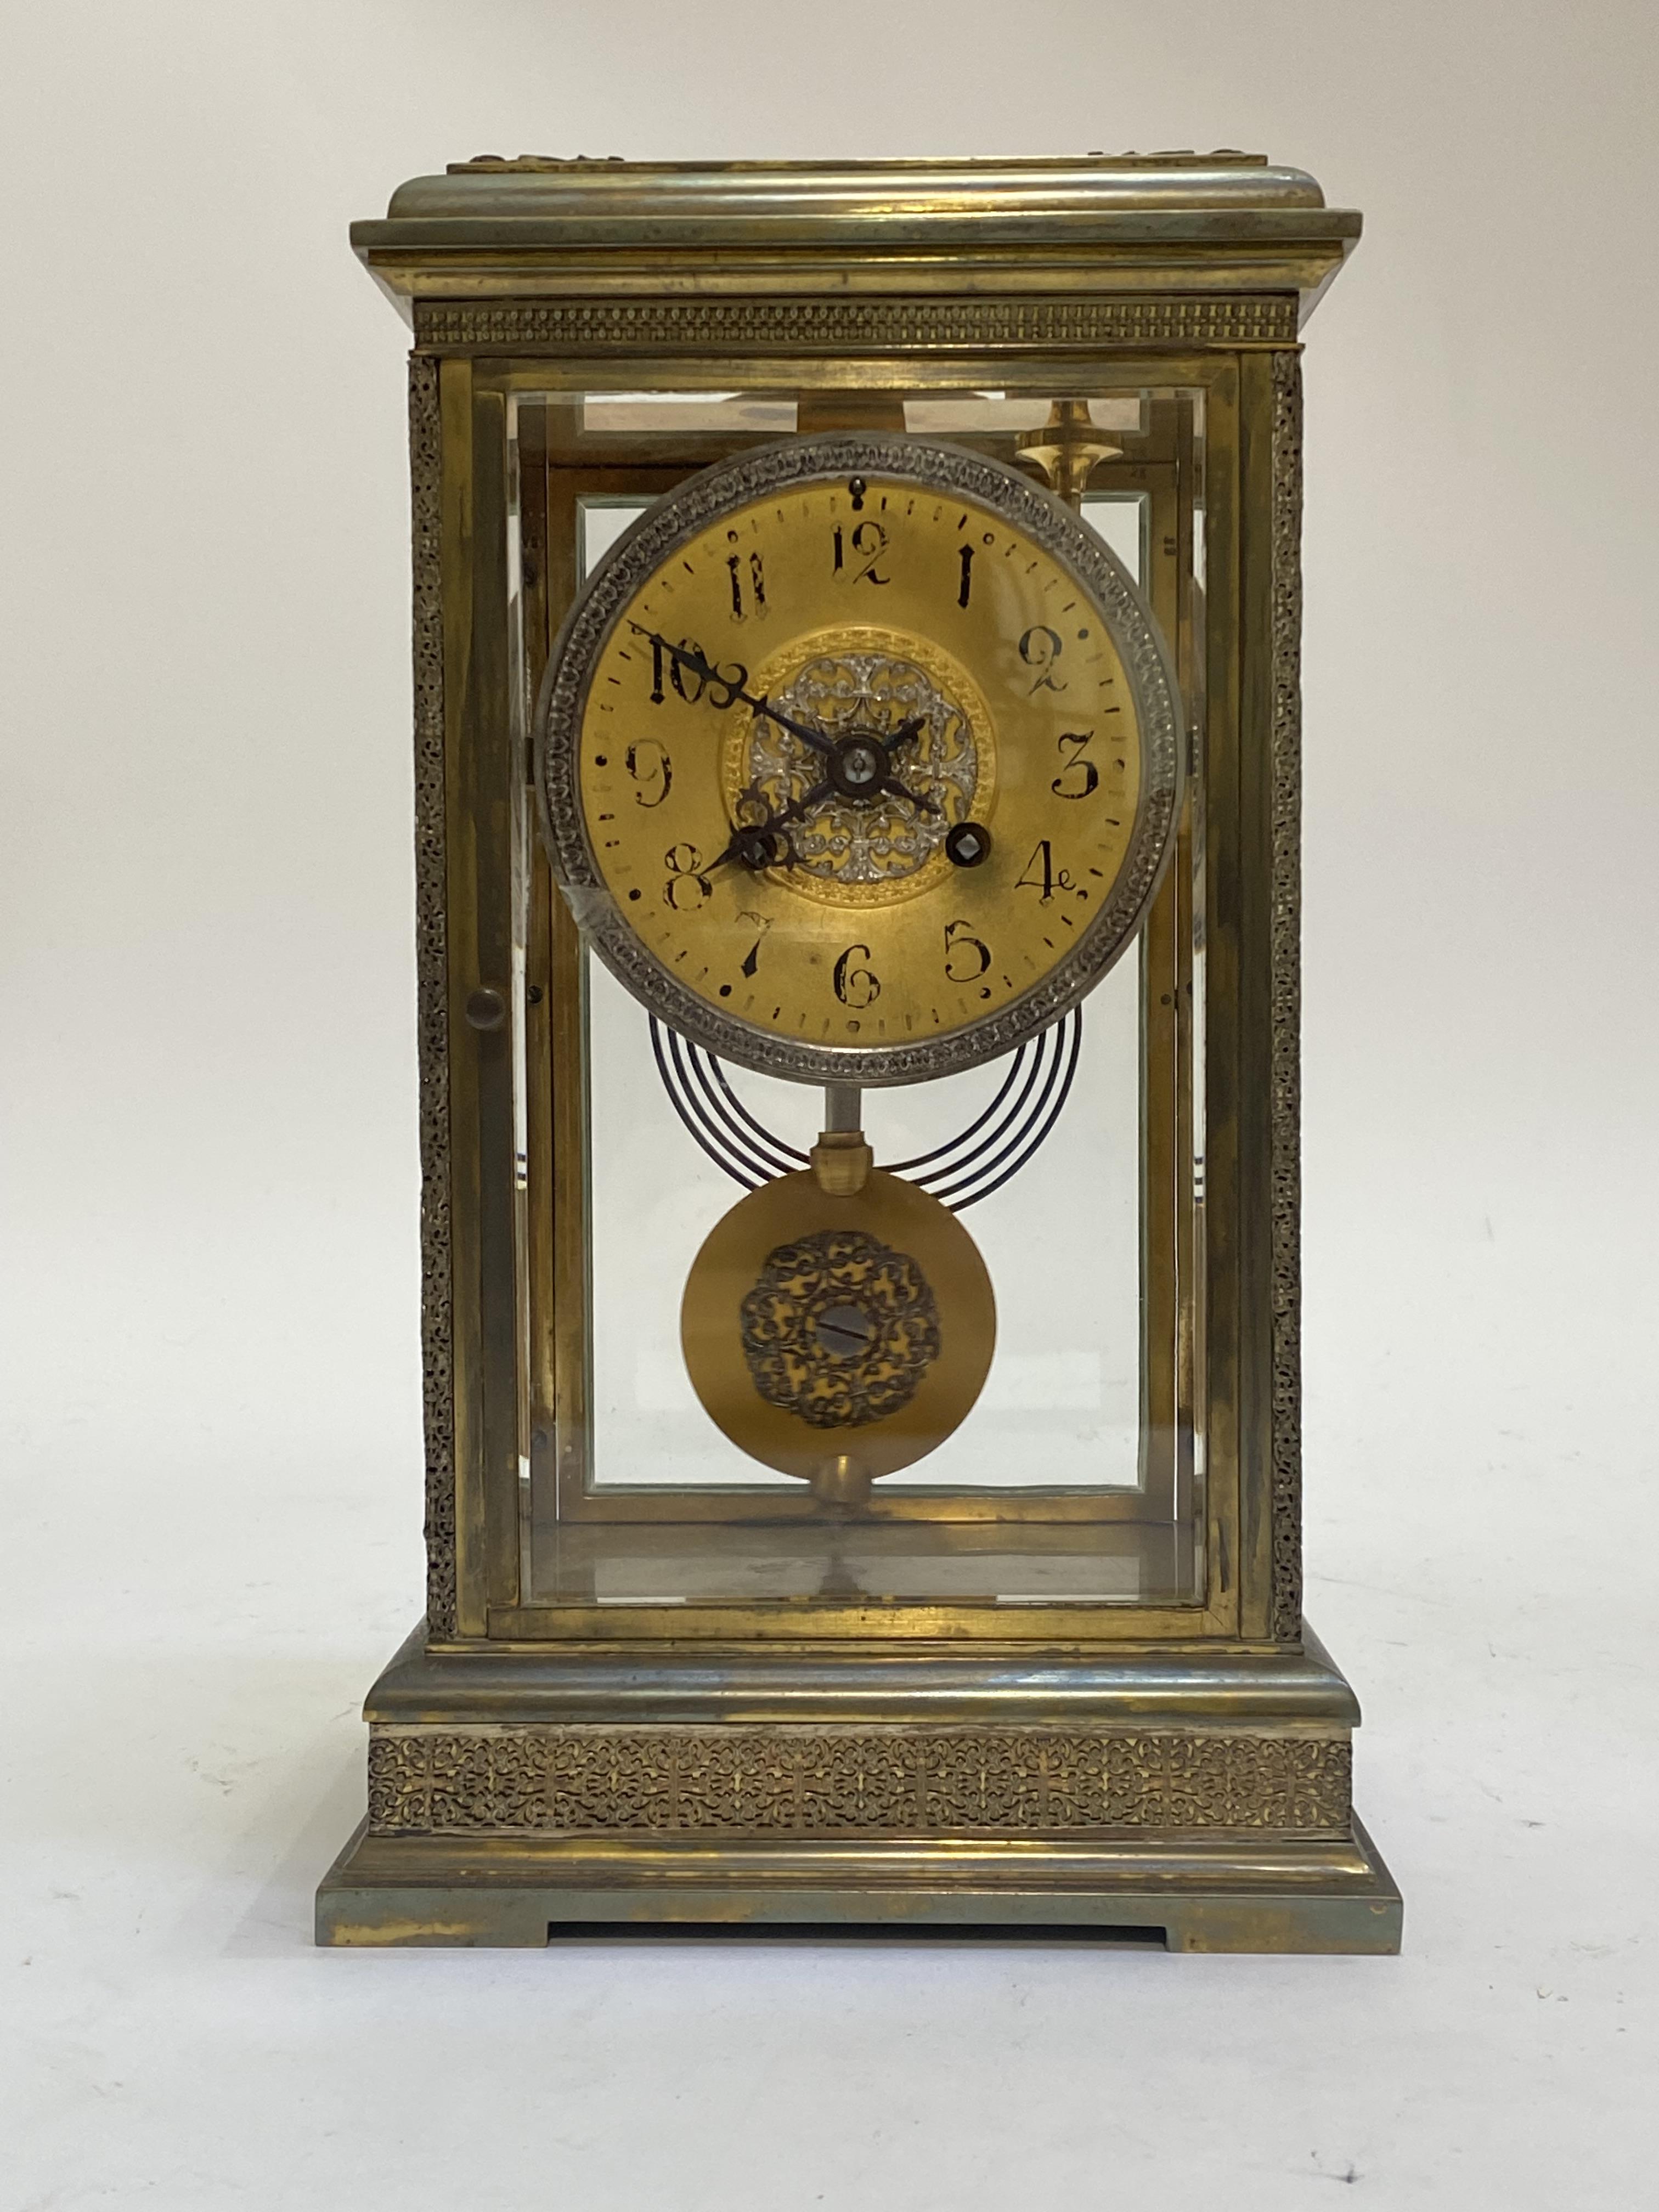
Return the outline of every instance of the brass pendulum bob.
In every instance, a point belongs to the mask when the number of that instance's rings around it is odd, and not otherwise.
[[[957,1430],[977,1399],[994,1350],[995,1307],[988,1276],[975,1243],[948,1207],[908,1179],[878,1170],[862,1128],[860,1090],[841,1084],[827,1087],[823,1130],[805,1169],[773,1179],[736,1205],[709,1233],[691,1268],[682,1306],[682,1345],[690,1380],[707,1413],[733,1443],[764,1464],[806,1481],[823,1513],[838,1519],[866,1509],[874,1481],[923,1457]]]

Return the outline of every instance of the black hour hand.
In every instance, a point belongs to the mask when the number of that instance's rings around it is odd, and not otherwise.
[[[706,873],[733,860],[755,872],[769,866],[792,866],[797,864],[793,842],[787,834],[787,824],[804,817],[809,809],[831,793],[832,786],[824,781],[779,810],[768,811],[758,823],[738,823],[726,848],[709,863]]]

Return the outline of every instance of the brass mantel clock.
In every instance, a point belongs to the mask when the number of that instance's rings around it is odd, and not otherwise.
[[[1060,161],[686,167],[487,157],[406,185],[353,242],[415,325],[411,383],[428,1587],[426,1620],[370,1693],[369,1814],[319,1892],[319,1941],[529,1944],[571,1923],[971,1923],[1159,1931],[1172,1948],[1393,1950],[1401,1902],[1349,1802],[1353,1697],[1301,1617],[1297,1177],[1299,324],[1359,232],[1300,172],[1216,154]]]

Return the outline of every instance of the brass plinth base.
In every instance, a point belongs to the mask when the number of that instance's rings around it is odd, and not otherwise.
[[[1065,1930],[1158,1942],[1176,1950],[1392,1953],[1401,1945],[1401,1899],[1349,1804],[1352,1693],[1314,1639],[1300,1651],[1224,1649],[1087,1659],[939,1650],[889,1656],[744,1651],[637,1665],[599,1650],[426,1650],[416,1635],[371,1692],[369,1817],[319,1886],[316,1937],[320,1943],[536,1947],[581,1928]]]
[[[720,1925],[757,1932],[979,1929],[1081,1931],[1194,1952],[1395,1954],[1401,1944],[1401,1895],[1358,1824],[1348,1840],[1308,1850],[1243,1840],[1183,1849],[1162,1837],[1154,1853],[1133,1846],[915,1844],[882,1852],[832,1844],[781,1850],[763,1845],[592,1847],[377,1838],[359,1832],[323,1881],[317,1897],[317,1942],[327,1945],[538,1948],[573,1932]]]

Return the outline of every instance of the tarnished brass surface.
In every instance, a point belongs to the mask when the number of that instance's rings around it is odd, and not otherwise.
[[[1103,1836],[956,1839],[945,1846],[911,1838],[810,1841],[757,1836],[740,1844],[724,1842],[372,1836],[360,1828],[319,1887],[316,1940],[324,1944],[540,1948],[559,1935],[630,1926],[724,1923],[736,1931],[947,1930],[952,1928],[1096,1930],[1105,1939],[1140,1933],[1170,1950],[1391,1954],[1401,1948],[1400,1892],[1358,1820],[1341,1838],[1165,1830],[1155,1838]]]
[[[1352,1697],[1302,1624],[1297,1147],[1299,400],[1296,331],[1359,231],[1298,173],[1232,156],[988,164],[676,166],[486,161],[410,186],[353,241],[416,328],[412,380],[429,1623],[372,1693],[378,1833],[356,1838],[319,1893],[321,1941],[540,1943],[551,1925],[632,1921],[1141,1928],[1182,1948],[1395,1949],[1399,1896],[1345,1803]],[[596,1483],[591,1453],[583,953],[538,856],[526,869],[523,709],[572,592],[575,500],[671,489],[695,470],[777,434],[740,421],[681,435],[672,407],[639,431],[584,412],[584,392],[726,392],[794,402],[797,434],[838,422],[908,428],[905,400],[1006,391],[1049,411],[1054,471],[1146,494],[1146,589],[1173,648],[1192,726],[1194,773],[1171,872],[1142,932],[1143,1489],[1092,1497],[1011,1487],[935,1497],[896,1476],[857,1504],[858,1474],[837,1454],[822,1480],[848,1492],[833,1514],[802,1484],[689,1492]],[[748,1572],[798,1547],[800,1588],[732,1603],[714,1561]],[[1105,394],[1142,402],[1118,453],[1086,452],[1085,401]],[[556,1563],[538,1580],[534,1503],[556,1514]],[[1010,463],[1015,432],[971,428],[961,442]],[[527,1162],[515,1170],[515,1051],[523,1053]],[[1202,991],[1202,1086],[1188,1084]],[[513,1018],[475,1025],[487,993]]]
[[[825,1502],[862,1503],[871,1480],[914,1463],[949,1437],[970,1411],[988,1374],[995,1340],[995,1306],[989,1278],[971,1237],[945,1206],[906,1179],[873,1171],[855,1192],[830,1195],[810,1170],[766,1182],[724,1216],[703,1244],[689,1275],[682,1310],[682,1343],[689,1373],[705,1410],[738,1448],[766,1465],[808,1480]],[[824,1329],[861,1326],[872,1343],[820,1343]]]
[[[1018,228],[1040,223],[1048,236],[1057,223],[1122,212],[1323,209],[1323,195],[1311,175],[1236,149],[1145,155],[730,162],[654,162],[523,155],[512,159],[479,157],[398,186],[389,205],[388,220],[541,216],[574,228],[649,222],[696,228],[766,224],[782,235],[838,238],[859,224]]]
[[[369,1745],[369,1822],[372,1834],[624,1834],[742,1838],[757,1832],[953,1838],[985,1833],[1270,1829],[1286,1836],[1346,1836],[1350,1818],[1350,1748],[1346,1737],[997,1728],[967,1731],[911,1724],[890,1729],[515,1728],[470,1731],[379,1729]]]
[[[1045,1932],[1097,1938],[1105,1948],[1134,1945],[1189,1953],[1395,1954],[1401,1948],[1400,1893],[1367,1842],[1357,1849],[1358,1870],[1303,1861],[1290,1869],[1276,1861],[1256,1891],[1224,1887],[1199,1869],[1190,1887],[1176,1888],[1156,1869],[1113,1881],[1097,1856],[1078,1859],[1069,1887],[1022,1887],[1017,1869],[999,1866],[995,1881],[981,1863],[953,1866],[941,1886],[901,1885],[887,1867],[884,1886],[844,1887],[841,1865],[811,1864],[789,1879],[770,1854],[745,1869],[746,1880],[713,1886],[699,1869],[661,1869],[625,1889],[561,1860],[549,1867],[527,1866],[497,1846],[434,1851],[417,1874],[387,1883],[383,1870],[391,1847],[368,1840],[345,1853],[318,1892],[317,1941],[323,1945],[544,1948],[551,1940],[719,1925],[738,1936],[946,1936],[980,1929],[1041,1942]]]
[[[908,1648],[900,1666],[880,1638],[838,1646],[805,1642],[781,1650],[756,1644],[738,1620],[727,1641],[692,1650],[662,1644],[649,1652],[580,1644],[428,1646],[423,1623],[411,1633],[369,1693],[364,1711],[371,1724],[429,1726],[738,1723],[890,1727],[925,1713],[933,1724],[1077,1728],[1131,1726],[1206,1733],[1219,1728],[1332,1734],[1354,1729],[1361,1717],[1353,1693],[1311,1629],[1298,1650],[1170,1637],[1115,1648],[1064,1642],[1065,1620],[1049,1615],[1048,1644],[935,1640]]]
[[[811,1152],[811,1169],[821,1191],[831,1197],[853,1196],[863,1189],[874,1165],[873,1153],[860,1129],[825,1130]]]
[[[408,398],[411,509],[416,918],[421,1161],[422,1331],[428,1619],[439,1635],[453,1632],[456,1605],[453,1293],[451,1262],[452,1166],[449,1098],[449,1001],[441,527],[441,435],[439,364],[416,356],[410,362]]]
[[[881,1651],[662,1653],[653,1665],[592,1649],[428,1651],[418,1630],[372,1692],[371,1814],[318,1893],[318,1941],[341,1944],[538,1944],[561,1923],[725,1921],[741,1925],[1137,1926],[1160,1929],[1171,1949],[1396,1951],[1400,1939],[1399,1894],[1348,1806],[1349,1731],[1358,1717],[1350,1690],[1312,1636],[1304,1651],[1172,1645],[1088,1659],[1066,1652],[919,1650],[899,1668]]]
[[[1300,1083],[1301,699],[1299,681],[1301,629],[1302,412],[1300,358],[1294,353],[1271,356],[1271,599],[1272,694],[1268,756],[1270,823],[1271,1128],[1269,1141],[1271,1370],[1271,1489],[1273,1632],[1285,1641],[1295,1638],[1301,1625]]]
[[[1019,459],[1038,469],[1049,489],[1075,509],[1079,507],[1094,471],[1103,459],[1122,457],[1123,443],[1092,423],[1087,401],[1054,400],[1046,425],[1018,438]]]
[[[734,356],[761,364],[768,383],[799,379],[803,388],[870,386],[869,358],[897,357],[915,380],[972,387],[981,381],[975,359],[1071,360],[1073,374],[1079,356],[1109,360],[1118,354],[1233,352],[1293,344],[1300,324],[1293,277],[1260,295],[1185,294],[1202,276],[1182,264],[1182,289],[1170,297],[1095,297],[1060,292],[1060,275],[1048,275],[1056,296],[927,298],[929,270],[908,270],[897,297],[835,289],[827,297],[735,297],[714,290],[681,298],[589,296],[546,301],[521,295],[541,289],[528,276],[509,300],[477,301],[416,299],[414,307],[415,339],[421,349],[484,357],[505,356],[577,365],[589,380],[606,356],[660,360],[720,388],[731,381],[720,365]],[[871,398],[852,416],[852,428],[881,427],[891,412]],[[999,283],[1018,293],[1023,264],[996,273]],[[826,413],[808,402],[811,427],[822,428]],[[833,418],[846,423],[851,410],[837,406]],[[598,284],[598,272],[583,269],[580,275]]]
[[[1249,156],[881,163],[467,165],[456,173],[412,179],[394,194],[386,220],[353,225],[353,246],[394,297],[522,301],[555,295],[642,300],[744,295],[763,317],[769,302],[896,291],[922,298],[1001,292],[1006,299],[1117,294],[1288,295],[1308,310],[1359,233],[1358,215],[1327,207],[1312,178]],[[1216,322],[1209,343],[1237,343],[1246,328]],[[713,332],[691,323],[686,341],[706,345]],[[837,343],[871,343],[842,322]],[[465,343],[489,343],[485,328],[474,325]],[[1172,343],[1174,331],[1159,325],[1150,342]],[[1111,342],[1103,324],[1084,343]]]
[[[1348,1807],[1348,1738],[1358,1713],[1347,1686],[1311,1635],[1305,1652],[1174,1646],[1103,1657],[940,1649],[911,1654],[902,1670],[879,1654],[665,1654],[648,1668],[597,1650],[429,1653],[417,1631],[373,1692],[372,1814],[319,1892],[319,1941],[340,1943],[540,1944],[556,1924],[626,1921],[1158,1927],[1171,1948],[1392,1951],[1400,1944],[1399,1894]]]

